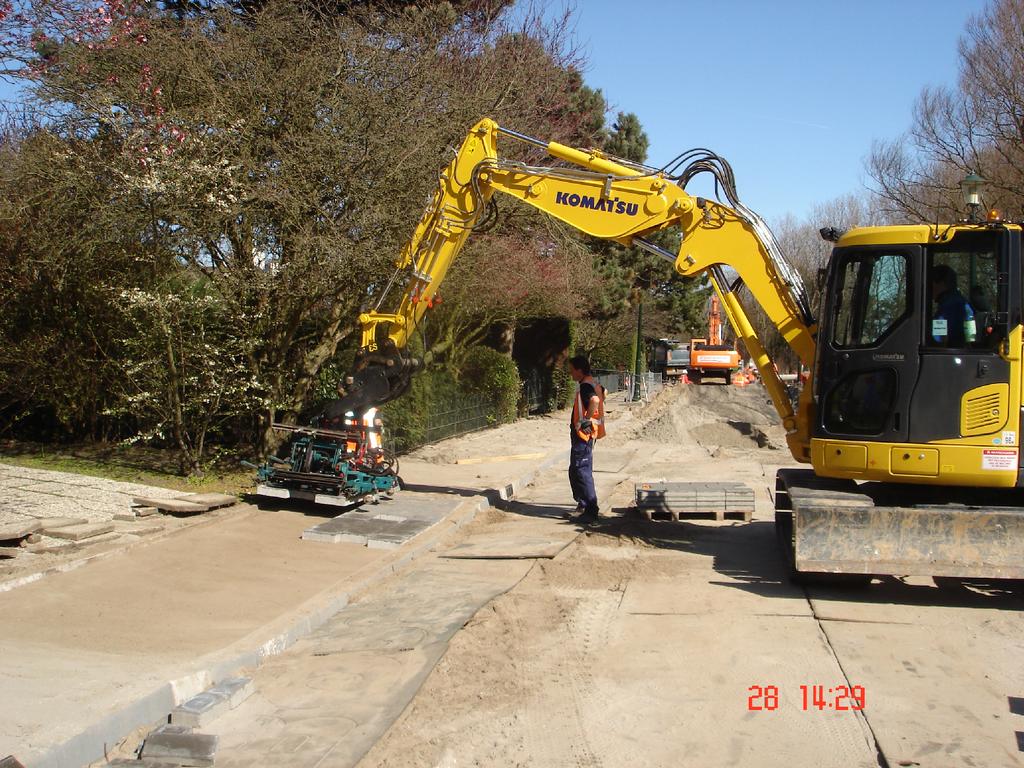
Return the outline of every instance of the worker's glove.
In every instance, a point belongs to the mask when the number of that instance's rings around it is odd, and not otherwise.
[[[585,434],[591,434],[593,431],[593,422],[589,419],[584,419],[580,421],[579,430]]]

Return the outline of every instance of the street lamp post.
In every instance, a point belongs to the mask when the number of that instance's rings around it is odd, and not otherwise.
[[[981,206],[980,192],[985,180],[973,171],[960,182],[960,187],[969,212],[968,217],[968,222],[973,223],[980,223],[980,218],[978,212]]]
[[[632,401],[638,401],[642,399],[641,388],[641,376],[645,375],[645,367],[644,363],[645,357],[643,344],[642,325],[642,299],[637,305],[636,355],[634,362],[634,369]]]

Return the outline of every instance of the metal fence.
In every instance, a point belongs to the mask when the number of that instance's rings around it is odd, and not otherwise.
[[[421,422],[404,426],[397,425],[389,431],[388,440],[392,449],[397,453],[405,453],[420,447],[449,438],[467,434],[496,424],[495,405],[489,398],[477,395],[454,394],[442,402],[434,404],[434,408],[424,414]]]
[[[428,444],[481,429],[495,423],[494,404],[486,398],[477,396],[457,399],[447,404],[444,409],[427,414],[424,444]]]
[[[454,395],[425,414],[425,427],[415,436],[398,428],[390,436],[390,441],[396,453],[404,453],[432,443],[484,429],[497,423],[494,403],[485,396]],[[521,401],[530,413],[540,412],[547,407],[544,383],[538,376],[524,380]],[[594,378],[606,391],[608,395],[623,393],[628,398],[632,396],[629,373],[609,371],[594,371]],[[644,377],[647,395],[661,387],[660,375],[648,372]]]
[[[528,414],[543,412],[547,406],[549,397],[549,385],[544,376],[538,371],[531,371],[523,381],[521,401]]]
[[[621,393],[628,399],[634,397],[633,386],[633,374],[626,372],[595,372],[595,378],[605,389],[608,394]],[[641,399],[653,396],[663,385],[660,373],[646,372],[641,375]]]

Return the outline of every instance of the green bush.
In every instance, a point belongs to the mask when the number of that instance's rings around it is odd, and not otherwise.
[[[522,386],[516,365],[510,357],[488,347],[478,346],[473,348],[467,353],[459,375],[459,381],[462,388],[467,393],[484,395],[494,403],[496,421],[500,423],[513,421],[516,416],[517,406]]]
[[[429,417],[451,399],[451,393],[458,390],[458,385],[451,373],[444,369],[428,369],[416,373],[409,389],[399,398],[384,405],[382,409],[384,421],[390,447],[397,452],[403,452],[426,443]]]

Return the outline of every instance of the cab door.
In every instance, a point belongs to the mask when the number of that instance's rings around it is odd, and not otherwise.
[[[919,351],[922,322],[919,279],[923,257],[922,247],[914,245],[841,247],[834,250],[827,280],[827,296],[832,298],[824,313],[816,379],[819,407],[814,437],[891,442],[907,441],[912,397],[919,370]]]
[[[919,375],[911,400],[909,442],[918,443],[965,438],[982,438],[988,444],[1014,446],[1019,442],[1015,414],[1010,414],[1010,363],[998,350],[1005,343],[1011,293],[1011,273],[1019,262],[1019,237],[1003,228],[959,230],[949,242],[928,246],[925,255],[924,315]],[[942,305],[951,303],[962,306],[954,324],[965,324],[966,330],[953,326],[953,321],[943,317]],[[941,271],[956,284],[938,285],[930,278]]]

